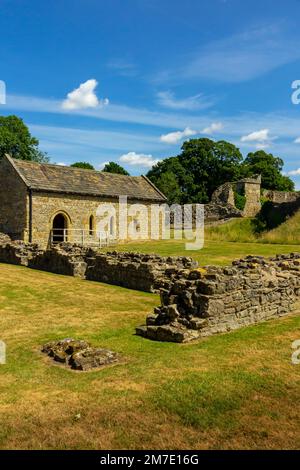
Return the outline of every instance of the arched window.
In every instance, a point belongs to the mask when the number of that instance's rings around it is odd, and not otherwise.
[[[89,235],[92,236],[94,232],[94,217],[92,214],[89,219]]]

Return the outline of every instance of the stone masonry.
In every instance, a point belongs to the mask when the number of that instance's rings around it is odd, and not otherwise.
[[[148,316],[145,325],[137,328],[136,334],[153,340],[179,342],[186,342],[217,333],[222,333],[245,326],[286,315],[292,308],[300,293],[300,253],[292,253],[288,255],[278,255],[274,258],[265,259],[261,257],[250,256],[232,263],[231,267],[222,267],[210,266],[193,270],[181,271],[173,281],[170,288],[161,290],[161,306],[154,309],[154,313]]]
[[[157,255],[134,253],[98,253],[91,249],[65,243],[49,250],[42,250],[38,245],[16,241],[11,241],[0,235],[0,262],[15,264],[56,273],[65,274],[148,292],[160,292],[161,303],[147,319],[146,325],[136,328],[136,334],[150,339],[162,341],[185,342],[218,333],[222,333],[252,324],[286,315],[300,296],[300,253],[292,253],[288,255],[278,255],[274,258],[267,258],[250,256],[233,262],[232,266],[224,267],[210,266],[197,268],[197,263],[188,257],[161,257]]]
[[[2,245],[0,236],[0,262],[15,264],[59,274],[69,275],[95,281],[122,286],[128,288],[149,292],[159,292],[159,288],[168,288],[176,275],[183,269],[193,269],[199,266],[197,262],[188,257],[163,257],[153,254],[128,253],[116,252],[100,253],[90,248],[64,243],[55,246],[46,250],[41,249],[38,245],[17,241],[8,241],[5,237]]]

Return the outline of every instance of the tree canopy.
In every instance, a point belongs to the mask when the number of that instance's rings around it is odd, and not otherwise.
[[[266,189],[289,190],[294,190],[294,183],[289,177],[282,175],[283,160],[263,151],[258,151],[254,153],[249,153],[244,161],[240,150],[233,144],[222,140],[216,142],[208,138],[190,139],[183,143],[180,154],[161,161],[148,172],[147,177],[167,196],[169,203],[206,203],[210,201],[212,194],[217,187],[228,181],[236,181],[242,178],[256,174],[262,174],[262,187]]]
[[[40,141],[32,136],[28,128],[25,124],[22,119],[14,115],[8,116],[0,116],[0,160],[7,153],[14,158],[39,162],[46,162],[49,160],[47,154],[41,151],[38,146]]]
[[[267,153],[263,150],[259,150],[253,153],[249,153],[244,161],[244,165],[246,173],[253,174],[261,174],[262,180],[262,187],[265,189],[274,189],[282,191],[294,191],[294,182],[288,177],[282,174],[282,170],[284,163],[282,159],[277,157],[274,157],[271,153]]]
[[[78,168],[91,170],[95,170],[95,168],[90,163],[86,162],[76,162],[70,165],[72,167]]]
[[[105,172],[120,174],[129,176],[129,173],[121,166],[115,162],[108,162],[104,167],[102,171]]]

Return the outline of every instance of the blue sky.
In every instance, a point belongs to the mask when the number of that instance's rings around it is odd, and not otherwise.
[[[300,106],[292,103],[292,82],[300,78],[300,33],[299,29],[300,1],[238,0],[125,0],[67,0],[48,3],[35,0],[0,0],[0,79],[6,83],[6,104],[0,104],[0,113],[5,115],[14,113],[22,117],[34,135],[39,138],[41,148],[49,153],[52,162],[66,164],[76,161],[89,161],[99,170],[106,161],[113,160],[120,163],[133,174],[146,173],[153,163],[163,158],[178,154],[184,139],[203,136],[231,141],[239,147],[244,155],[261,147],[284,159],[286,172],[291,175],[300,189]]]

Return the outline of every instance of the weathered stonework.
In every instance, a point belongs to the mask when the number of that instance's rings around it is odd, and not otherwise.
[[[15,239],[21,239],[28,242],[28,226],[29,204],[29,197],[26,185],[18,176],[16,171],[7,159],[3,158],[0,165],[0,232],[3,232]]]
[[[294,202],[300,200],[300,192],[298,191],[293,191],[287,192],[283,191],[267,190],[263,190],[262,195],[264,198],[274,203],[278,203],[280,204],[285,203],[289,203]]]
[[[56,362],[58,362],[74,370],[87,371],[107,365],[118,362],[119,358],[115,352],[101,348],[94,348],[87,342],[83,340],[76,340],[72,338],[67,338],[65,339],[44,344],[41,351],[46,354]]]
[[[69,275],[99,282],[122,286],[127,288],[149,292],[159,292],[159,288],[168,288],[174,277],[183,270],[196,268],[198,263],[188,257],[162,257],[158,255],[151,254],[112,252],[100,253],[90,248],[64,243],[57,245],[46,250],[41,249],[37,244],[32,244],[21,241],[4,242],[0,247],[0,262],[21,265],[58,274]]]
[[[147,292],[159,292],[159,288],[167,288],[171,283],[173,278],[180,272],[185,269],[189,269],[197,267],[198,263],[187,257],[162,257],[154,254],[126,253],[116,252],[100,253],[86,259],[88,265],[86,273],[86,279],[96,281],[123,286],[124,287]]]
[[[237,192],[241,192],[245,195],[246,199],[246,203],[243,212],[243,217],[254,217],[260,212],[261,208],[261,204],[260,200],[261,194],[261,176],[260,175],[250,178],[246,178],[238,181],[235,185]]]
[[[147,317],[146,325],[136,328],[136,334],[154,340],[162,341],[185,342],[217,333],[224,333],[245,326],[280,317],[287,314],[293,307],[300,294],[300,253],[293,253],[289,255],[279,255],[274,258],[265,259],[261,257],[248,256],[244,259],[233,262],[232,266],[223,268],[212,266],[201,268],[184,273],[182,272],[174,279],[170,288],[161,290],[161,306],[156,308],[153,313]]]
[[[111,239],[126,240],[130,238],[130,230],[135,233],[136,239],[149,239],[151,232],[151,211],[153,207],[160,211],[158,229],[159,238],[164,224],[164,205],[166,198],[145,176],[134,177],[104,173],[98,171],[86,170],[47,164],[41,164],[13,159],[7,155],[0,160],[0,232],[7,234],[13,239],[34,242],[45,248],[53,241],[53,234],[59,234],[60,240],[90,246],[101,246],[100,233],[104,233]],[[127,217],[122,213],[127,230],[120,232],[120,207],[124,206],[118,202],[120,196],[127,198]],[[58,223],[57,215],[60,219]]]

